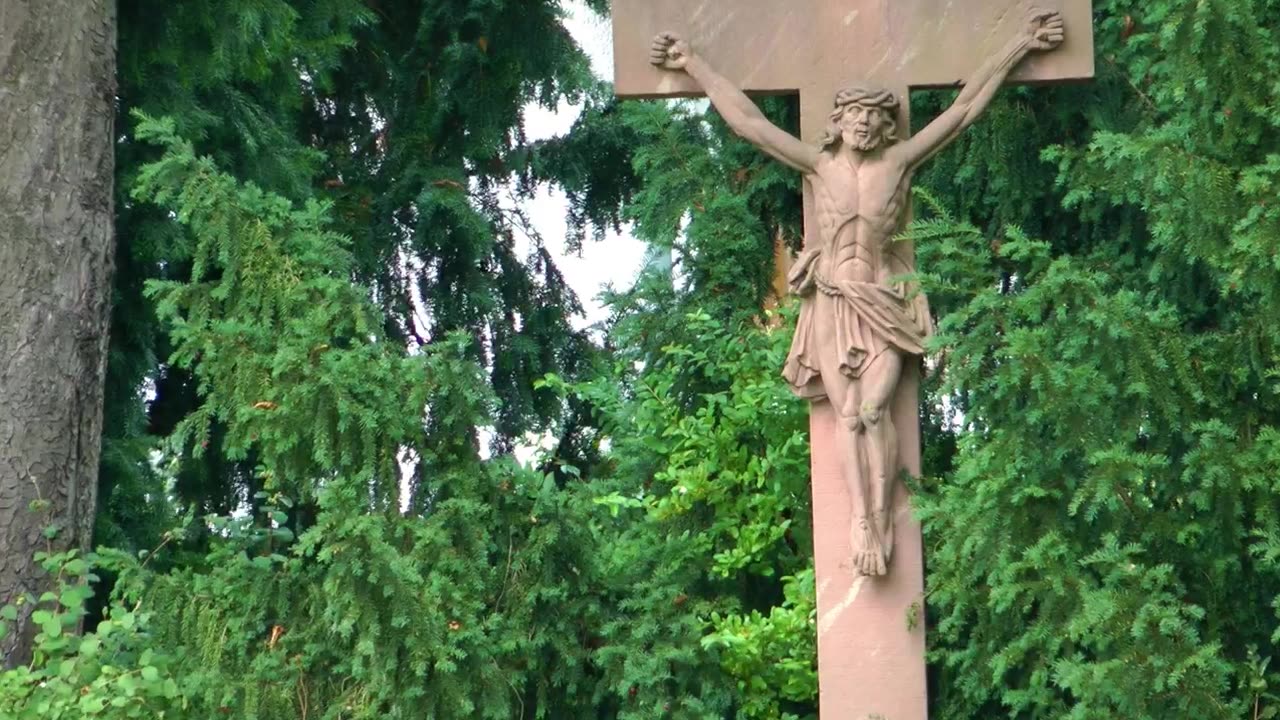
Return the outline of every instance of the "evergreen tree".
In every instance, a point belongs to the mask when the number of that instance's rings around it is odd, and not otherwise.
[[[1097,5],[1098,79],[1087,87],[1006,93],[993,117],[921,178],[964,223],[939,217],[917,229],[941,317],[942,394],[958,450],[919,502],[929,542],[930,601],[937,614],[934,653],[940,672],[938,717],[1270,717],[1277,712],[1268,660],[1275,652],[1276,538],[1276,329],[1276,229],[1271,204],[1277,135],[1275,3],[1135,3],[1118,0]]]
[[[581,378],[594,350],[566,320],[580,309],[544,247],[506,195],[522,200],[541,182],[567,182],[580,197],[592,194],[588,155],[601,147],[551,141],[540,147],[524,141],[521,116],[526,103],[584,99],[590,108],[604,107],[603,90],[590,76],[584,59],[560,25],[558,3],[424,2],[383,6],[348,0],[221,0],[193,5],[135,0],[121,5],[119,188],[127,194],[141,166],[155,158],[155,151],[132,140],[132,110],[173,118],[180,133],[233,174],[298,202],[318,196],[336,202],[340,229],[354,239],[354,279],[365,283],[387,312],[383,322],[394,340],[417,346],[436,343],[460,328],[473,333],[472,356],[489,368],[489,382],[502,400],[491,437],[495,451],[509,450],[524,433],[546,428],[559,409],[551,394],[532,392],[532,380],[550,370]],[[166,362],[171,347],[142,290],[149,279],[182,279],[191,269],[189,245],[161,210],[126,197],[119,198],[116,310],[109,369],[100,537],[117,547],[152,547],[175,512],[154,500],[168,496],[166,475],[175,475],[174,500],[201,513],[225,513],[256,503],[255,458],[231,459],[224,448],[225,428],[216,421],[199,459],[184,451],[157,475],[150,453],[202,401],[193,375]],[[574,217],[575,233],[611,220],[609,211]],[[624,154],[608,166],[629,168]],[[607,184],[620,189],[629,175]]]

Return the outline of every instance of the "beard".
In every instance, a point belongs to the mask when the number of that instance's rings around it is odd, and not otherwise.
[[[877,133],[871,133],[866,135],[862,135],[851,133],[847,133],[843,140],[851,149],[863,152],[867,152],[877,149],[883,142],[883,137]]]

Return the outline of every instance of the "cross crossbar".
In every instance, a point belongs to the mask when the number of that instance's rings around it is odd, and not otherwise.
[[[850,82],[873,81],[901,95],[910,88],[958,87],[969,73],[1013,35],[1032,3],[1025,0],[694,0],[614,0],[615,90],[619,96],[638,98],[685,97],[702,95],[688,76],[655,68],[646,61],[653,36],[660,32],[674,32],[686,38],[711,65],[745,91],[762,94],[801,94],[803,139],[814,140],[821,131],[835,91]],[[1056,52],[1029,57],[1010,75],[1009,82],[1038,83],[1081,80],[1093,77],[1094,67],[1090,3],[1085,0],[1039,0],[1037,6],[1060,11],[1072,33]]]

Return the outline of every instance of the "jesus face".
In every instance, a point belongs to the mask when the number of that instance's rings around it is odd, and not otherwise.
[[[853,149],[864,152],[873,150],[882,144],[888,120],[882,108],[854,102],[846,107],[838,123],[842,136],[843,143]]]

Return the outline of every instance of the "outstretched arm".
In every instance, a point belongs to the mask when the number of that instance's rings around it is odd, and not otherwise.
[[[744,93],[692,52],[687,42],[671,33],[662,33],[654,39],[650,59],[652,63],[669,70],[684,70],[701,86],[716,109],[735,133],[788,166],[805,173],[813,172],[819,156],[819,150],[772,124]]]
[[[925,128],[898,147],[897,151],[906,155],[906,163],[913,169],[946,146],[975,121],[989,106],[995,94],[1010,72],[1029,52],[1050,50],[1059,46],[1065,37],[1062,16],[1056,11],[1033,9],[1029,14],[1022,31],[999,53],[987,60],[966,83],[954,103]]]

